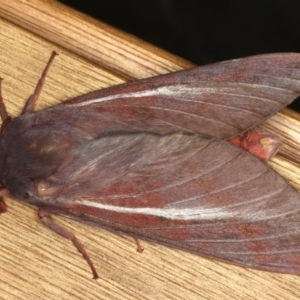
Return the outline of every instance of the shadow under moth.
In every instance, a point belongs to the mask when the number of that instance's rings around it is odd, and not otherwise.
[[[93,225],[131,236],[137,240],[143,239],[246,267],[251,267],[263,270],[295,274],[300,274],[300,194],[282,177],[264,162],[274,154],[278,147],[277,140],[269,134],[253,128],[293,101],[300,93],[300,54],[288,53],[261,55],[217,63],[107,88],[74,98],[52,107],[34,113],[33,109],[54,56],[53,52],[32,96],[28,99],[21,116],[11,120],[0,95],[0,114],[3,121],[0,139],[0,170],[1,196],[0,211],[5,213],[6,207],[2,197],[8,196],[36,205],[39,209],[39,216],[44,224],[73,243],[89,264],[94,278],[98,277],[96,270],[84,247],[72,233],[54,223],[50,214],[60,214]]]

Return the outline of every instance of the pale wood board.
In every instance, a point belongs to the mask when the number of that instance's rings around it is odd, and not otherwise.
[[[135,246],[131,238],[117,236],[108,232],[59,217],[54,218],[61,224],[72,230],[86,247],[102,277],[96,281],[92,280],[89,268],[71,244],[41,225],[36,215],[36,209],[27,205],[7,198],[8,212],[0,216],[0,299],[300,299],[299,284],[300,280],[298,276],[271,273],[242,268],[210,260],[184,252],[153,244],[142,242],[145,249],[142,255],[135,253]],[[3,96],[11,116],[17,116],[34,86],[52,50],[56,50],[60,55],[54,63],[36,109],[41,109],[69,98],[94,90],[124,82],[124,78],[140,78],[188,67],[189,63],[141,41],[65,8],[53,1],[0,1],[0,14],[11,21],[0,20],[0,77],[4,78],[3,85]],[[297,186],[300,172],[297,158],[299,130],[299,115],[286,111],[273,117],[265,126],[287,141],[282,151],[283,159],[278,155],[272,163]],[[23,26],[26,30],[13,25],[10,21]],[[32,32],[47,38],[50,42],[36,36]]]

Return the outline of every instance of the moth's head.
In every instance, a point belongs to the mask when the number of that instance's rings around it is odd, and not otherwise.
[[[30,179],[27,173],[28,168],[32,165],[33,158],[27,163],[28,154],[30,151],[26,145],[26,140],[24,140],[24,132],[27,132],[28,126],[32,126],[32,122],[27,122],[28,117],[24,116],[22,117],[18,117],[6,123],[4,122],[1,128],[0,139],[0,196],[12,196],[21,200],[22,200],[22,197],[15,197],[17,196],[25,194],[24,187]],[[1,202],[0,204],[0,212],[1,210]],[[1,195],[1,188],[3,192]]]

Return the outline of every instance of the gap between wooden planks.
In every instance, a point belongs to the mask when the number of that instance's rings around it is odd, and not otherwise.
[[[245,269],[205,259],[198,256],[141,241],[146,250],[141,256],[135,252],[135,246],[131,238],[117,236],[96,228],[60,218],[56,218],[62,224],[74,231],[90,253],[101,277],[98,281],[93,281],[87,265],[70,243],[57,236],[39,223],[36,216],[36,210],[28,205],[7,200],[9,212],[0,216],[0,247],[1,251],[0,276],[0,299],[180,299],[296,299],[300,297],[298,276],[277,274]],[[10,21],[0,20],[0,76],[4,78],[3,85],[3,94],[10,113],[14,116],[18,115],[26,99],[31,92],[52,50],[56,50],[60,55],[54,63],[36,109],[40,109],[80,94],[129,80],[142,78],[193,66],[191,64],[142,41],[71,10],[54,1],[0,1],[0,16]],[[271,162],[296,186],[300,185],[298,159],[299,115],[287,110],[275,116],[264,125],[285,140],[280,154]],[[12,24],[17,24],[26,30]]]

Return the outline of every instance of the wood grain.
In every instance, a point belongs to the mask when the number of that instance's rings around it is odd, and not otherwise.
[[[54,43],[63,47],[80,56],[104,66],[129,79],[138,79],[153,76],[157,74],[170,72],[191,66],[188,62],[176,56],[172,56],[158,48],[113,28],[103,23],[100,23],[78,12],[69,9],[57,2],[52,0],[48,1],[35,0],[23,1],[10,1],[0,0],[0,15],[12,22]]]
[[[92,280],[89,268],[71,244],[41,225],[36,215],[36,209],[28,205],[7,198],[8,212],[0,216],[0,299],[257,299],[300,299],[299,284],[300,280],[298,276],[271,273],[247,269],[205,259],[195,255],[153,244],[142,242],[145,250],[141,255],[136,253],[134,244],[131,238],[115,235],[105,231],[62,218],[54,218],[59,222],[74,232],[88,250],[99,272],[101,278],[96,281]],[[140,78],[176,70],[192,65],[180,59],[134,38],[68,9],[53,1],[0,1],[0,15],[7,20],[0,19],[0,77],[4,78],[3,85],[3,97],[11,115],[16,116],[20,113],[25,101],[32,91],[52,50],[56,50],[60,54],[52,68],[36,109],[40,109],[60,102],[68,98],[108,86],[123,82],[127,79]],[[298,115],[290,111],[286,110],[274,117],[264,125],[283,139],[284,143],[280,154],[273,160],[272,165],[288,178],[295,186],[299,186],[300,172],[298,163],[300,124]],[[18,24],[26,29],[13,25]]]

